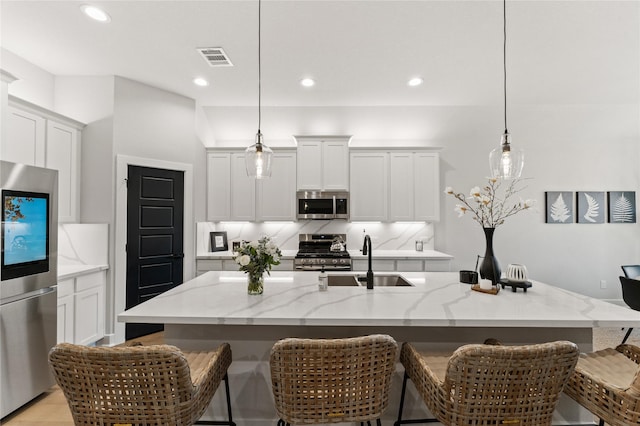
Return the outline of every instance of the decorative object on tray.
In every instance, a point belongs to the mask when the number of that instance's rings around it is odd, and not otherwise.
[[[210,236],[211,252],[224,251],[228,251],[227,231],[221,231],[219,232],[210,232]]]
[[[528,273],[525,265],[519,264],[509,264],[507,268],[506,277],[500,280],[500,283],[503,289],[507,286],[511,286],[513,292],[516,292],[518,288],[522,288],[526,292],[528,287],[529,288],[533,285],[528,279]]]
[[[458,193],[451,187],[446,187],[445,192],[463,203],[457,204],[454,210],[462,217],[468,212],[472,213],[474,218],[483,228],[485,235],[486,246],[484,258],[479,270],[481,278],[491,279],[494,285],[500,283],[501,272],[499,263],[493,251],[493,237],[495,228],[504,223],[505,219],[516,214],[520,211],[530,209],[535,204],[535,200],[530,199],[509,203],[510,199],[523,189],[521,185],[523,179],[516,179],[502,180],[498,178],[489,178],[487,184],[482,189],[475,187],[471,189],[469,197],[465,197],[463,193]],[[502,187],[503,183],[507,186]]]
[[[506,278],[510,281],[515,282],[526,282],[528,279],[528,272],[526,266],[521,264],[509,264],[507,268],[506,274]]]
[[[265,236],[256,241],[244,242],[240,246],[233,258],[239,266],[239,270],[243,271],[248,274],[248,294],[253,295],[263,294],[264,273],[270,274],[270,271],[273,265],[279,265],[282,254],[280,250],[272,241],[270,237]]]

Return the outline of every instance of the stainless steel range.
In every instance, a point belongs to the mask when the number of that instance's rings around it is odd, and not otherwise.
[[[351,259],[346,247],[346,234],[299,234],[299,249],[295,257],[294,262],[295,269],[300,270],[320,270],[324,267],[325,270],[352,270]]]

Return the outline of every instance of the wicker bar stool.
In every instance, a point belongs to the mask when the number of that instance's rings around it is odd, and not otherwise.
[[[289,338],[278,341],[271,350],[270,363],[273,395],[277,413],[280,418],[277,425],[318,424],[348,422],[370,422],[374,420],[381,426],[380,418],[387,407],[392,374],[395,369],[396,358],[398,346],[393,338],[387,335],[372,335],[359,337],[339,339],[307,339]]]
[[[612,426],[627,426],[640,424],[640,363],[640,348],[632,345],[620,345],[614,349],[610,348],[586,354],[581,354],[574,372],[564,390],[565,393],[600,419],[600,425],[608,424]]]
[[[485,425],[516,424],[520,426],[549,426],[560,394],[576,363],[579,353],[576,345],[566,341],[520,346],[508,346],[473,344],[460,347],[449,357],[431,357],[420,353],[409,343],[403,343],[400,359],[405,369],[398,420],[394,424],[424,423],[439,422],[446,426],[461,425]],[[408,378],[412,381],[435,419],[401,420]]]
[[[174,346],[162,345],[116,347],[91,347],[62,343],[52,348],[49,354],[49,362],[56,380],[67,400],[76,426],[83,425],[122,425],[168,426],[202,424],[236,426],[232,419],[227,372],[232,360],[230,345],[225,343],[210,352],[182,352]],[[197,421],[203,415],[222,379],[225,384],[228,421]]]

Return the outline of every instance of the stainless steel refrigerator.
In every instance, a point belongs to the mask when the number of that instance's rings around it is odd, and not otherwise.
[[[0,179],[3,207],[0,237],[2,247],[0,267],[1,276],[0,287],[0,417],[4,417],[51,387],[55,383],[48,367],[48,351],[56,344],[57,326],[57,203],[58,171],[0,161]]]

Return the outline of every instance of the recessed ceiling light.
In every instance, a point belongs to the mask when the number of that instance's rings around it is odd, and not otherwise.
[[[111,21],[110,16],[103,10],[95,6],[89,5],[82,5],[81,10],[89,17],[99,22],[107,23]]]
[[[199,77],[197,79],[196,77],[193,81],[194,84],[201,87],[205,87],[209,85],[208,81],[206,79]]]
[[[421,85],[423,83],[423,79],[419,77],[415,77],[415,78],[410,79],[407,84],[413,87]]]
[[[300,81],[300,84],[305,87],[311,87],[315,85],[315,81],[313,79],[309,78],[305,78]]]

